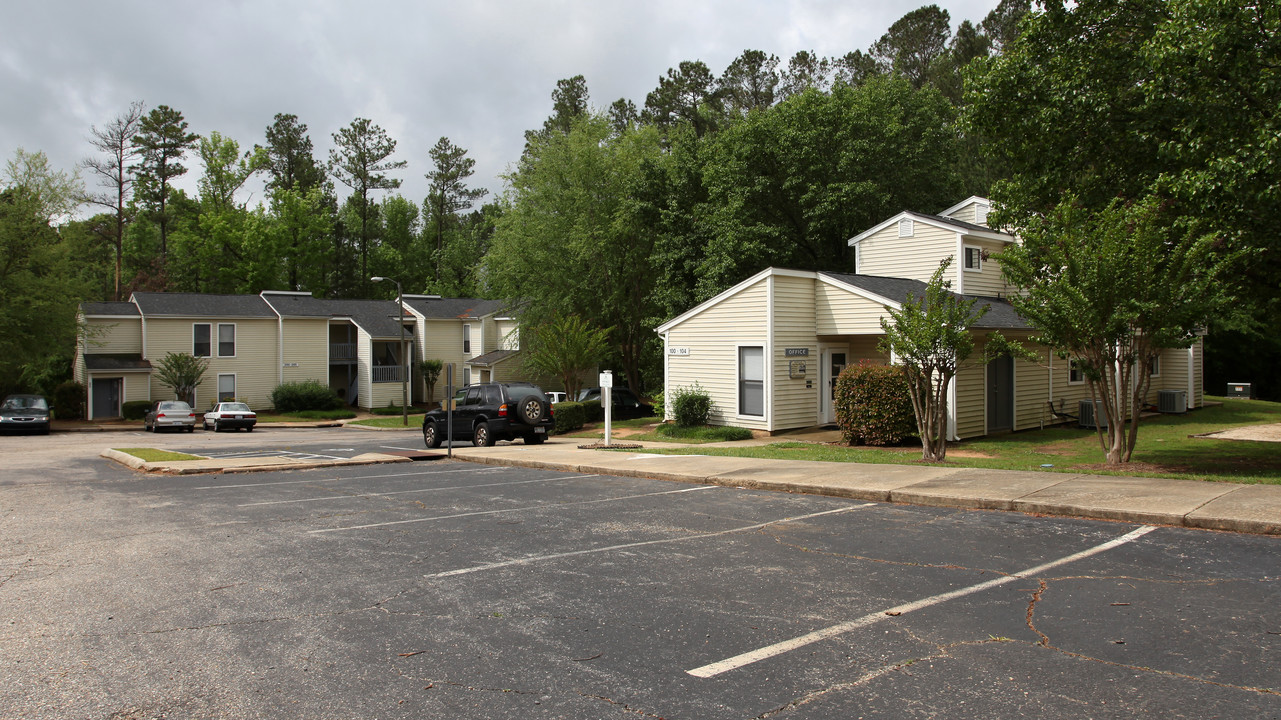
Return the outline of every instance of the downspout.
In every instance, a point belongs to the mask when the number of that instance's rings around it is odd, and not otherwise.
[[[768,277],[767,292],[767,331],[766,344],[764,352],[764,380],[763,384],[766,419],[766,430],[772,433],[775,428],[775,421],[772,413],[773,407],[772,397],[774,360],[773,356],[774,338],[774,309],[775,277],[772,272]]]
[[[669,334],[665,332],[659,333],[663,344],[663,384],[664,406],[664,415],[663,419],[666,420],[671,417],[670,412],[670,390],[669,369],[671,358],[669,348]]]

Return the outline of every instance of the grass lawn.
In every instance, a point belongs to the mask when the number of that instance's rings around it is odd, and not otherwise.
[[[669,433],[657,433],[657,428],[663,421],[658,417],[647,417],[614,422],[611,429],[613,433],[610,439],[624,439],[631,442],[660,442],[690,444],[698,444],[747,439],[751,437],[751,431],[742,428],[718,427],[701,427],[677,429],[668,424]],[[565,437],[599,439],[604,437],[604,422],[589,424],[579,431],[567,434]],[[639,433],[630,432],[618,433],[619,429],[628,430],[647,430]]]
[[[150,448],[115,448],[116,451],[134,456],[145,462],[179,461],[186,460],[201,460],[206,458],[199,456]]]
[[[1132,462],[1115,470],[1104,465],[1104,456],[1094,431],[1067,427],[994,436],[948,445],[947,466],[1118,475],[1134,475],[1228,482],[1281,484],[1281,442],[1217,440],[1190,436],[1244,426],[1281,422],[1281,404],[1252,400],[1208,398],[1225,404],[1193,411],[1183,415],[1163,415],[1142,420]],[[782,442],[760,447],[647,450],[667,454],[696,454],[845,462],[912,464],[921,462],[919,445],[894,448],[849,447],[791,442]]]
[[[334,410],[330,411],[304,411],[295,413],[277,414],[257,413],[257,422],[262,423],[321,421],[348,419],[356,417],[356,413],[349,410]]]

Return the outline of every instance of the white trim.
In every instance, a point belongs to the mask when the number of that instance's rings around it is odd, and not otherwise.
[[[947,434],[950,442],[956,442],[960,440],[958,430],[958,418],[957,395],[958,376],[954,375],[951,379],[947,390],[948,400]]]
[[[766,430],[773,431],[775,426],[772,412],[773,370],[773,354],[775,330],[775,309],[776,275],[772,274],[767,279],[767,290],[766,345],[763,349],[762,366],[763,376],[762,381],[764,418],[766,422]]]
[[[670,387],[670,367],[671,357],[668,351],[669,339],[667,333],[659,333],[663,343],[663,358],[664,356],[663,368],[664,420],[670,419],[671,406]]]
[[[792,277],[815,278],[819,274],[812,271],[798,271],[771,267],[763,270],[680,315],[656,327],[655,331],[661,334],[739,293],[764,279],[773,275]]]
[[[214,341],[216,345],[216,353],[211,357],[224,358],[236,358],[238,346],[238,330],[235,322],[218,322],[216,324],[219,331],[217,337]],[[221,355],[221,328],[224,326],[231,326],[233,329],[233,336],[232,341],[233,349],[233,353],[229,355]]]
[[[981,272],[983,263],[982,256],[983,247],[973,245],[966,245],[962,242],[961,265],[961,270],[968,272]],[[968,254],[969,249],[977,251],[976,259],[978,266],[971,268],[967,266]]]
[[[830,383],[838,378],[831,375],[831,354],[835,351],[844,353],[846,357],[846,366],[850,365],[851,355],[850,347],[848,343],[817,343],[819,352],[818,385],[819,392],[817,409],[817,422],[821,425],[836,421],[836,412]],[[831,419],[827,418],[830,409]]]
[[[1195,345],[1187,347],[1187,365],[1188,369],[1187,378],[1187,384],[1189,404],[1190,407],[1201,407],[1196,403],[1194,375],[1195,371]]]
[[[991,202],[988,198],[977,196],[971,196],[960,202],[938,213],[938,215],[950,217],[952,213],[963,208],[972,203],[987,206],[990,210]]]
[[[472,323],[462,323],[462,353],[465,359],[482,354],[473,352],[471,336]]]
[[[1086,381],[1083,371],[1080,371],[1081,379],[1073,381],[1072,374],[1073,366],[1079,362],[1077,358],[1068,358],[1067,374],[1068,378],[1067,382],[1068,386],[1080,385],[1084,385]]]

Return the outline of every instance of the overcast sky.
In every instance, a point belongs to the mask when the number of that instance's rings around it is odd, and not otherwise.
[[[92,151],[87,140],[91,126],[104,126],[138,99],[149,109],[164,103],[182,112],[194,133],[216,131],[237,140],[244,150],[261,143],[276,113],[293,113],[308,127],[319,161],[327,159],[332,134],[358,117],[370,118],[398,142],[394,158],[407,161],[400,193],[420,203],[427,191],[428,151],[442,135],[469,151],[477,166],[471,184],[501,192],[501,175],[520,157],[525,129],[538,128],[551,112],[550,95],[558,79],[584,74],[594,107],[603,109],[622,96],[641,106],[664,72],[684,60],[702,60],[717,75],[746,48],[778,55],[782,65],[797,51],[810,50],[829,57],[866,49],[899,17],[920,5],[871,0],[657,0],[623,3],[610,0],[512,1],[367,0],[359,3],[333,0],[175,0],[103,2],[40,0],[0,2],[0,154],[7,163],[18,147],[46,152],[55,167],[68,170]],[[963,20],[981,21],[998,0],[941,0],[955,27]],[[193,193],[201,168],[190,154],[181,186]]]

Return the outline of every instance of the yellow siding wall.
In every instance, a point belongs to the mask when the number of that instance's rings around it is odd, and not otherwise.
[[[1015,392],[1014,429],[1021,430],[1039,428],[1048,423],[1046,417],[1048,410],[1046,403],[1049,390],[1049,370],[1044,363],[1031,363],[1021,359],[1015,359],[1014,366]],[[1024,342],[1026,347],[1033,347],[1028,343]]]
[[[851,291],[840,286],[835,286],[820,279],[815,282],[814,326],[818,335],[882,334],[880,319],[885,313],[884,306],[866,298],[856,295]]]
[[[473,326],[473,333],[476,327],[481,327],[483,335],[481,345],[481,353],[487,353],[499,349],[499,334],[497,330],[495,321],[491,318],[484,318]]]
[[[877,233],[862,240],[859,245],[857,270],[858,274],[914,279],[927,282],[942,260],[958,253],[957,232],[928,225],[919,220],[914,220],[914,237],[900,238],[898,234],[898,224],[894,223]],[[959,261],[957,257],[951,269],[955,271]]]
[[[1006,293],[1008,289],[1002,275],[999,261],[990,257],[981,261],[981,269],[977,271],[965,270],[962,266],[963,258],[959,257],[953,262],[962,276],[963,294],[994,297],[999,293]],[[967,238],[962,245],[972,247],[978,247],[990,254],[999,253],[1004,247],[1004,243],[997,241],[982,240]]]
[[[774,285],[774,306],[773,389],[772,422],[769,430],[809,426],[818,421],[819,363],[821,359],[818,347],[815,325],[815,279],[806,277],[802,278],[780,275],[770,278]],[[803,378],[791,378],[789,365],[792,360],[804,361],[807,372]],[[807,348],[809,353],[808,357],[786,357],[786,348]]]
[[[1193,398],[1189,398],[1189,407],[1204,407],[1204,396],[1205,392],[1203,378],[1203,338],[1198,338],[1197,342],[1193,347]]]
[[[329,318],[285,318],[282,322],[283,350],[281,378],[284,382],[298,382],[306,380],[315,380],[322,383],[327,383],[329,370]],[[293,363],[297,363],[297,367],[286,367]]]
[[[462,363],[464,359],[462,351],[462,323],[457,320],[426,320],[422,322],[425,347],[423,351],[423,358],[438,359],[447,365],[454,363],[454,386],[462,386]],[[434,397],[428,399],[435,402],[443,401],[445,390],[445,372],[443,369],[434,391]]]
[[[168,352],[191,353],[193,349],[193,325],[208,322],[211,328],[213,354],[202,383],[197,387],[195,408],[202,411],[217,400],[217,375],[222,374],[236,374],[236,397],[255,407],[270,407],[270,393],[277,384],[277,326],[275,318],[218,320],[153,318],[146,321],[146,345],[145,355],[155,366]],[[236,355],[232,357],[218,357],[218,324],[234,324],[236,328]],[[152,375],[150,392],[153,399],[173,398],[173,390],[162,385]]]
[[[985,223],[976,223],[976,203],[970,202],[947,216],[959,221],[975,224],[987,224]]]
[[[768,277],[733,296],[671,328],[668,333],[668,347],[689,347],[689,356],[667,356],[667,392],[698,382],[711,397],[713,403],[710,421],[714,424],[766,429],[765,418],[742,417],[737,414],[738,345],[767,346],[767,289]],[[766,378],[769,386],[771,358],[767,357]],[[766,414],[769,410],[770,387],[766,387]]]
[[[142,350],[141,318],[134,319],[104,320],[90,320],[85,322],[84,354],[140,354]]]
[[[519,326],[518,322],[514,320],[495,321],[497,349],[514,350],[520,350]]]

